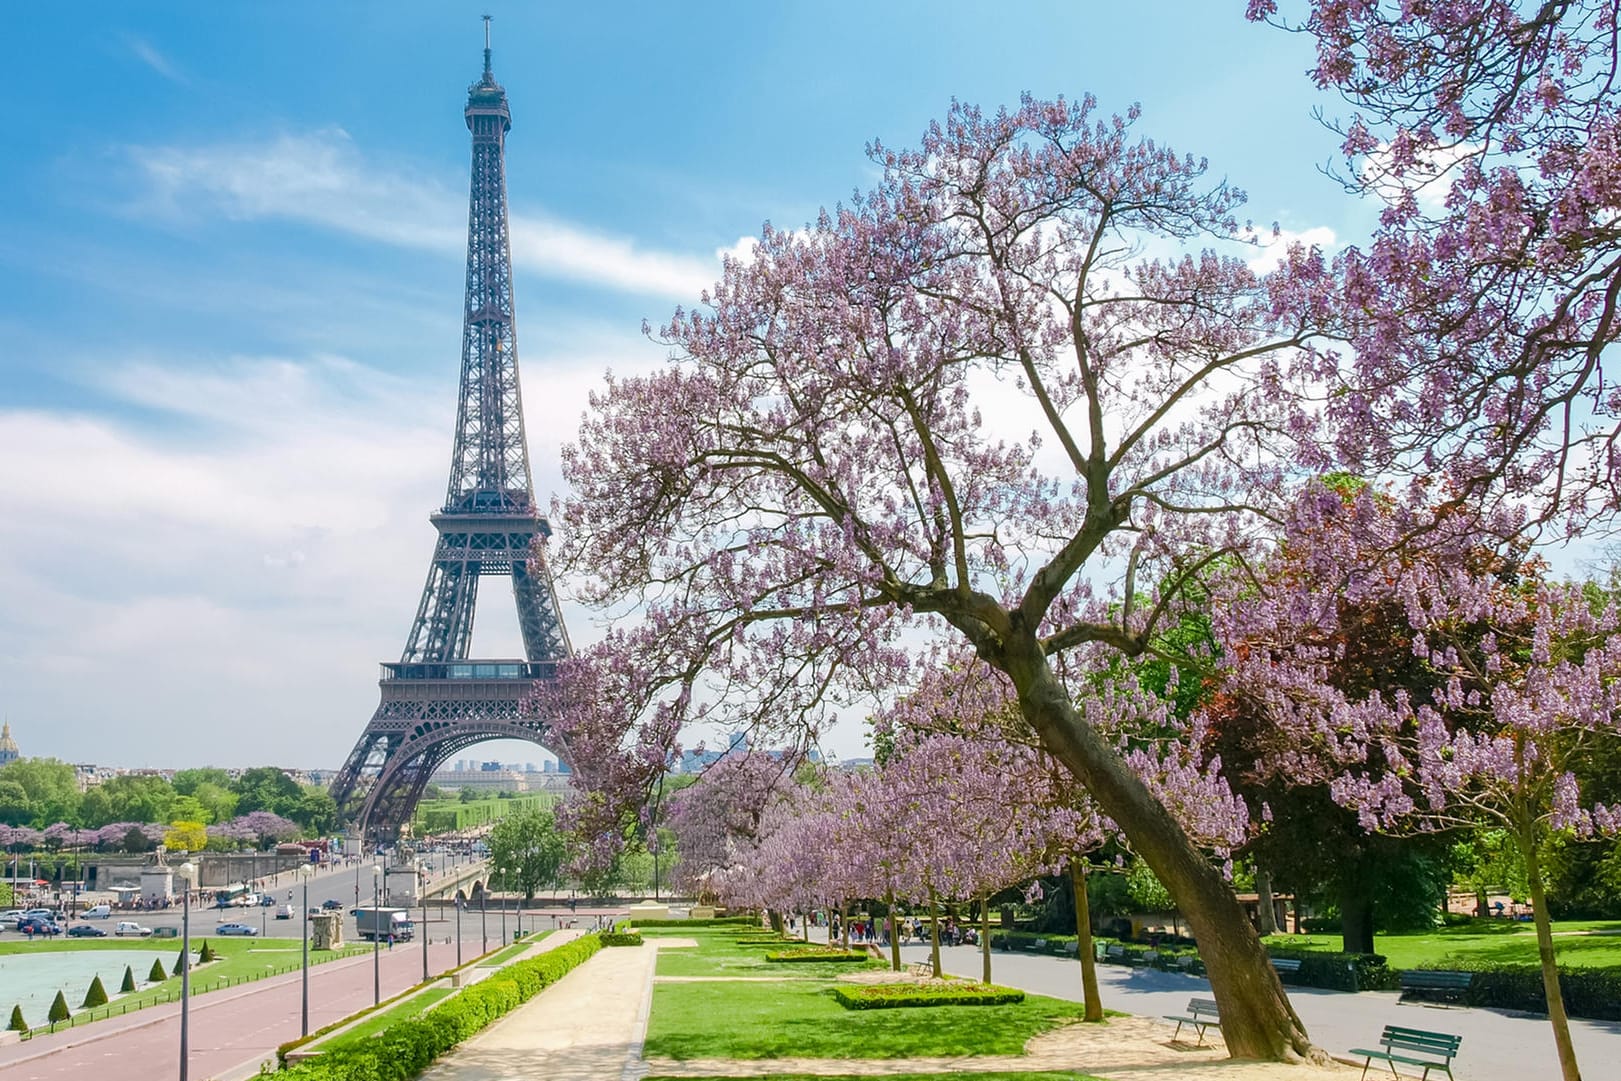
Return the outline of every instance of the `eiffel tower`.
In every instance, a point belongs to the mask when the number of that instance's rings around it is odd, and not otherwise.
[[[439,536],[417,612],[399,662],[381,664],[381,702],[330,789],[343,818],[372,840],[391,838],[409,819],[432,773],[455,753],[475,743],[501,738],[543,742],[546,726],[519,709],[535,680],[553,677],[556,663],[572,652],[549,573],[535,542],[551,532],[535,503],[520,400],[504,164],[504,139],[512,124],[505,91],[493,78],[486,16],[483,75],[469,90],[465,116],[473,141],[460,390],[449,483],[445,505],[430,518]],[[468,658],[479,582],[485,574],[510,577],[526,656],[523,660],[477,660]]]

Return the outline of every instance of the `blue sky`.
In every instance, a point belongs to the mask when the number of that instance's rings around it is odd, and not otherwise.
[[[481,63],[482,3],[131,4],[11,7],[0,82],[0,548],[0,708],[26,752],[115,765],[339,765],[376,705],[376,662],[398,656],[434,543],[426,515],[444,496],[458,366],[468,144],[461,109]],[[1250,217],[1322,240],[1345,239],[1365,213],[1317,170],[1336,143],[1313,117],[1309,42],[1243,22],[1241,2],[1070,3],[494,4],[494,71],[507,90],[515,123],[507,144],[519,338],[531,448],[543,500],[559,487],[556,458],[604,370],[632,371],[660,359],[638,328],[693,300],[719,270],[719,255],[770,222],[795,227],[872,180],[868,141],[911,145],[953,97],[991,107],[1035,95],[1096,93],[1106,110],[1143,104],[1140,132],[1199,156],[1250,193]],[[481,655],[517,656],[516,622],[491,588],[474,639]],[[566,607],[576,644],[596,637],[587,613]],[[837,733],[832,751],[860,754],[859,731]],[[535,752],[495,746],[482,754],[533,761]]]

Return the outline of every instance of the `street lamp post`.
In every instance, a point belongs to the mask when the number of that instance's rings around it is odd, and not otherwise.
[[[461,941],[462,923],[462,916],[464,905],[462,898],[459,894],[453,900],[456,916],[456,953],[457,969],[462,966],[462,945]]]
[[[480,892],[481,912],[481,955],[488,952],[487,939],[487,910],[488,884],[486,881],[486,888]]]
[[[374,948],[374,1006],[380,1005],[380,935],[378,931],[378,925],[380,905],[380,887],[382,872],[381,866],[373,864],[374,892],[374,906],[371,923]]]
[[[419,875],[419,887],[421,899],[422,923],[419,933],[422,943],[423,982],[427,982],[429,978],[429,946],[427,904],[427,881],[425,873]]]
[[[303,928],[302,941],[301,1033],[306,1038],[309,1034],[309,881],[313,872],[311,866],[306,863],[300,867],[299,874],[302,881],[303,901],[299,917]]]
[[[191,885],[197,870],[196,865],[188,860],[177,869],[183,881],[183,911],[181,969],[181,1009],[180,1020],[179,1081],[187,1081],[189,1053],[189,976],[190,968],[189,945],[189,896]]]

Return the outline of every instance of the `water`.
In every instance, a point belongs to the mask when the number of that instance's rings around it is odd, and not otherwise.
[[[160,961],[166,972],[171,971],[180,951],[177,944],[165,950],[148,947],[75,951],[35,952],[23,954],[0,954],[0,1026],[9,1018],[12,1006],[20,1003],[26,1020],[32,1025],[43,1024],[58,990],[62,991],[70,1008],[76,1013],[94,977],[99,975],[111,1001],[116,1001],[126,965],[132,967],[138,991],[151,986],[146,979],[154,960]]]

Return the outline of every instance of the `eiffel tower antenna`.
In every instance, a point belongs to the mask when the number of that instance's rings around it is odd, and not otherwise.
[[[472,144],[465,301],[458,408],[445,504],[429,518],[439,534],[427,578],[400,661],[382,664],[381,702],[334,782],[331,792],[345,820],[354,824],[361,838],[385,839],[407,824],[434,770],[462,748],[493,739],[518,739],[544,745],[547,728],[521,708],[536,681],[554,677],[556,663],[572,653],[542,547],[551,527],[537,510],[523,419],[516,342],[503,142],[512,125],[506,93],[490,72],[489,16],[485,16],[484,72],[470,88],[464,113]],[[475,660],[469,657],[479,582],[488,575],[510,578],[525,655],[522,659]]]

